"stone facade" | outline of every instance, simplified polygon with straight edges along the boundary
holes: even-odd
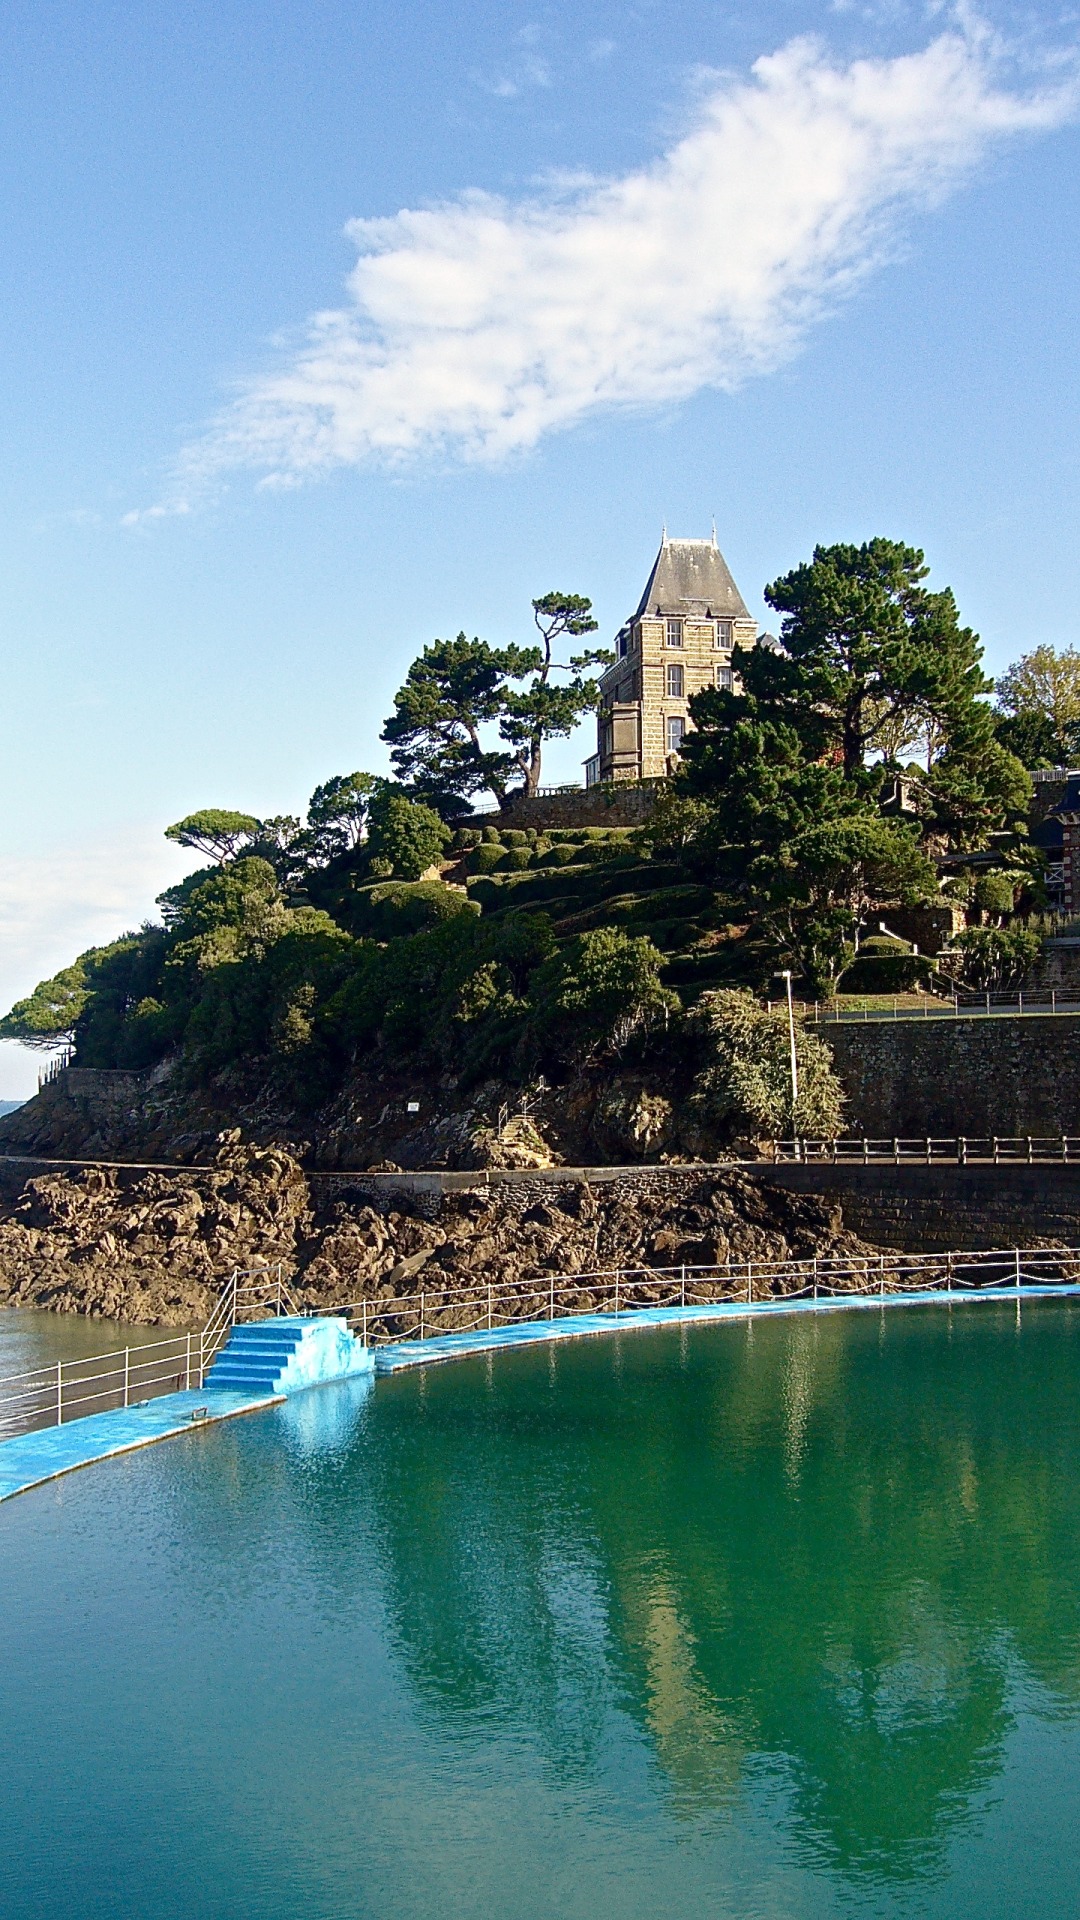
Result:
[[[664,777],[674,769],[683,736],[690,728],[689,699],[706,688],[736,684],[735,648],[753,646],[758,632],[715,541],[671,541],[665,536],[637,610],[615,638],[616,660],[601,678],[597,753],[587,765],[588,784]]]

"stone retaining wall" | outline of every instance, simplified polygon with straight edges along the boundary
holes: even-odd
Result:
[[[843,1130],[850,1135],[875,1138],[918,1137],[1060,1136],[1080,1132],[1080,1016],[1061,1015],[912,1020],[827,1025],[819,1029],[833,1051],[837,1071],[849,1099]]]
[[[962,1166],[781,1164],[758,1163],[741,1165],[740,1171],[763,1184],[833,1199],[842,1208],[845,1223],[862,1238],[910,1253],[1031,1245],[1048,1239],[1080,1247],[1080,1165]],[[319,1205],[350,1196],[381,1211],[403,1210],[436,1219],[446,1194],[467,1191],[495,1193],[505,1203],[524,1210],[549,1196],[553,1187],[566,1184],[618,1185],[625,1194],[664,1191],[672,1194],[707,1175],[721,1182],[728,1168],[698,1164],[678,1167],[560,1168],[549,1171],[468,1173],[316,1174],[308,1176]]]
[[[741,1163],[739,1171],[764,1184],[834,1200],[851,1230],[866,1240],[912,1253],[1031,1245],[1048,1240],[1080,1247],[1080,1164],[1005,1165],[783,1164]],[[553,1188],[566,1185],[617,1186],[628,1196],[663,1191],[675,1197],[687,1185],[708,1176],[721,1183],[731,1166],[681,1165],[510,1171],[370,1173],[361,1171],[306,1174],[316,1209],[323,1215],[338,1199],[435,1220],[447,1195],[471,1192],[496,1196],[503,1205],[521,1211],[550,1198]],[[0,1158],[0,1200],[11,1206],[18,1198],[28,1179],[53,1170],[72,1174],[103,1162]],[[180,1184],[195,1184],[211,1175],[209,1168],[161,1167]],[[120,1163],[112,1168],[121,1188],[134,1185],[149,1168]]]
[[[1047,1240],[1080,1248],[1080,1164],[941,1166],[872,1164],[868,1166],[782,1165],[755,1170],[755,1177],[788,1190],[833,1198],[842,1207],[845,1224],[863,1238],[907,1252],[955,1251],[1034,1245]]]
[[[659,779],[639,782],[618,782],[597,786],[513,798],[505,810],[500,813],[476,817],[475,824],[496,824],[518,827],[566,829],[589,827],[635,827],[644,824],[653,812],[659,790],[667,783]],[[459,824],[474,824],[463,819]]]

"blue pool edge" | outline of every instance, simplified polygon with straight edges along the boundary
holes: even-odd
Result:
[[[237,1393],[188,1390],[157,1397],[141,1404],[77,1418],[65,1424],[39,1429],[0,1441],[0,1503],[30,1489],[97,1462],[153,1444],[280,1403],[282,1395],[251,1396]]]
[[[1016,1302],[1080,1297],[1080,1281],[982,1289],[931,1289],[902,1293],[873,1293],[643,1308],[518,1323],[392,1343],[373,1350],[374,1374],[381,1377],[451,1360],[543,1343],[676,1325],[703,1324],[835,1311],[882,1310],[921,1305],[965,1305],[979,1301]],[[222,1421],[279,1405],[288,1397],[284,1392],[249,1394],[207,1388],[164,1395],[141,1404],[81,1418],[0,1441],[0,1503],[77,1470],[160,1441],[203,1430]],[[312,1382],[300,1390],[366,1376],[353,1373]]]

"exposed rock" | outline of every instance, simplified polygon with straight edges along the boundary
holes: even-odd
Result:
[[[194,1324],[204,1319],[227,1274],[235,1267],[268,1266],[281,1261],[285,1276],[292,1274],[313,1220],[307,1183],[295,1158],[283,1149],[243,1146],[237,1131],[222,1134],[212,1169],[199,1176],[149,1172],[132,1187],[121,1187],[116,1171],[93,1168],[75,1176],[55,1172],[30,1180],[12,1214],[0,1224],[0,1304],[51,1309],[164,1324]]]
[[[317,1220],[305,1173],[285,1148],[244,1145],[234,1130],[220,1136],[211,1170],[148,1174],[124,1187],[115,1170],[90,1169],[74,1177],[57,1172],[33,1178],[0,1230],[0,1303],[176,1325],[201,1323],[231,1269],[277,1265],[298,1305],[316,1307],[414,1294],[421,1285],[429,1297],[463,1287],[527,1287],[530,1282],[612,1269],[639,1270],[646,1299],[651,1275],[679,1267],[874,1252],[845,1229],[839,1208],[819,1198],[763,1187],[737,1168],[685,1178],[675,1187],[568,1184],[530,1193],[526,1184],[448,1195],[436,1222],[402,1210],[385,1214],[355,1201],[339,1200]]]
[[[660,1092],[640,1086],[629,1088],[617,1085],[601,1093],[596,1103],[592,1124],[592,1133],[605,1152],[617,1161],[653,1160],[671,1142],[674,1131],[674,1111],[672,1101]]]
[[[211,1161],[222,1128],[239,1126],[256,1145],[287,1144],[306,1135],[305,1163],[327,1169],[366,1167],[387,1161],[409,1169],[467,1169],[485,1165],[525,1167],[687,1158],[713,1160],[730,1157],[681,1095],[679,1074],[650,1077],[583,1067],[562,1084],[529,1093],[527,1122],[518,1128],[523,1089],[497,1080],[463,1089],[451,1074],[432,1079],[413,1066],[375,1056],[354,1070],[343,1086],[319,1110],[299,1113],[264,1061],[235,1065],[199,1086],[165,1063],[147,1074],[69,1068],[0,1124],[0,1153],[194,1165]]]
[[[473,1166],[512,1169],[548,1169],[560,1163],[559,1158],[534,1122],[523,1114],[516,1114],[497,1127],[485,1126],[475,1129],[471,1136]]]

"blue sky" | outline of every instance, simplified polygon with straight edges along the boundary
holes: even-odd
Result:
[[[556,587],[591,595],[605,634],[633,607],[661,532],[718,536],[753,611],[765,618],[761,587],[823,540],[887,533],[919,544],[983,637],[993,671],[1039,640],[1077,644],[1080,594],[1077,342],[1080,181],[1075,17],[1050,8],[820,5],[586,4],[514,9],[457,4],[67,4],[13,0],[0,18],[3,222],[0,546],[4,679],[0,880],[0,996],[6,1005],[85,946],[138,922],[183,864],[160,830],[197,804],[295,811],[330,773],[383,765],[379,726],[409,661],[427,639],[465,627],[497,642],[525,635],[531,597]],[[0,1047],[0,1098],[31,1088],[35,1062]],[[575,777],[589,739],[550,754],[550,777]]]

